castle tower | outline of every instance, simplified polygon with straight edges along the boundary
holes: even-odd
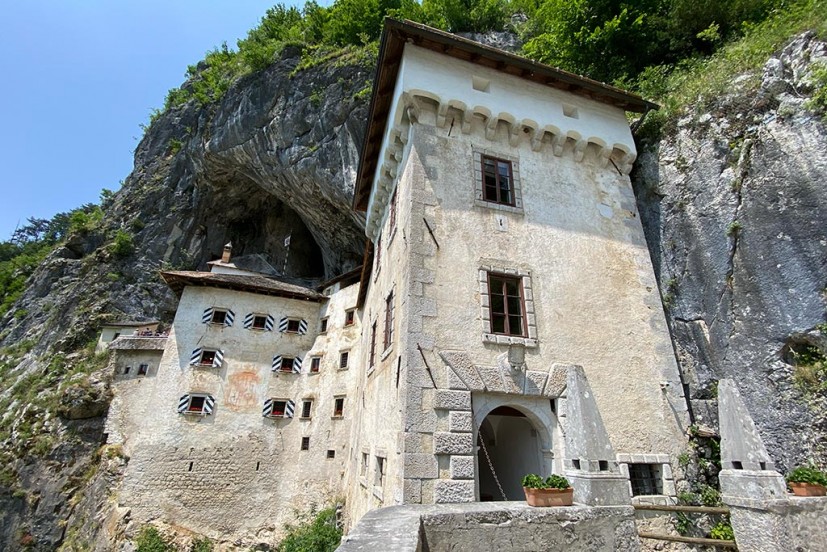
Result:
[[[637,153],[625,112],[641,112],[654,107],[635,95],[416,24],[387,19],[353,206],[365,213],[369,255],[359,290],[363,324],[362,359],[347,478],[348,509],[352,520],[373,508],[403,503],[434,503],[521,499],[520,478],[527,473],[598,472],[605,466],[628,476],[633,500],[666,502],[675,494],[670,465],[685,444],[687,410],[657,286],[628,174]],[[571,458],[565,451],[564,428],[581,420],[567,419],[564,396],[568,364],[582,365],[611,442],[612,458]]]

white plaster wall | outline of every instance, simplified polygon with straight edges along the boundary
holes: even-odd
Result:
[[[403,415],[407,389],[406,378],[409,353],[412,342],[408,324],[410,273],[410,255],[409,232],[410,224],[409,199],[413,168],[409,167],[400,177],[398,188],[398,206],[395,229],[391,229],[387,214],[384,218],[380,254],[374,253],[374,264],[365,301],[361,311],[362,322],[361,371],[356,396],[358,415],[353,421],[352,436],[354,444],[348,466],[348,497],[347,510],[348,524],[352,525],[371,509],[408,502],[419,502],[406,494],[403,478],[404,466],[403,452],[406,424]],[[385,301],[390,291],[394,291],[394,336],[390,346],[384,349]],[[374,486],[377,456],[384,456],[387,462],[384,483],[381,487]],[[374,368],[370,368],[371,327],[375,321],[377,326]],[[368,468],[365,476],[361,474],[362,452],[368,453]]]
[[[104,326],[99,337],[96,347],[96,352],[100,352],[105,350],[108,344],[114,340],[116,334],[119,336],[132,336],[136,330],[140,331],[153,329],[157,328],[157,324],[150,324],[152,325],[139,326],[117,327],[110,327]]]
[[[357,289],[354,285],[333,295],[324,303],[259,295],[211,288],[186,288],[181,298],[173,327],[156,376],[116,382],[109,436],[121,436],[129,461],[119,502],[132,509],[133,518],[142,521],[156,518],[215,537],[233,537],[248,543],[276,540],[296,511],[307,510],[312,504],[323,505],[341,496],[353,403],[349,391],[356,369],[340,370],[333,367],[326,348],[356,347],[360,322],[346,329],[332,323],[325,336],[317,336],[321,309],[333,319],[344,318],[344,309],[355,305]],[[244,329],[243,318],[249,312],[272,314],[277,321],[283,316],[303,318],[309,323],[306,336]],[[211,416],[189,416],[177,414],[178,397],[188,392],[207,392],[215,398],[215,410]],[[219,369],[188,366],[191,351],[197,347],[220,347],[225,353],[223,366]],[[262,417],[263,402],[269,397],[291,399],[297,404],[294,419],[271,419]],[[302,374],[272,373],[271,360],[275,353],[305,356]],[[235,312],[235,325],[228,327],[201,324],[201,314],[206,307],[229,308]],[[310,375],[309,351],[326,351],[320,373]],[[334,396],[346,395],[344,418],[333,418]],[[299,419],[303,398],[315,399],[311,419]],[[301,437],[310,437],[310,451],[300,451]],[[327,450],[335,450],[335,459],[326,458]]]
[[[474,117],[496,128],[504,123],[503,131],[518,134],[529,131],[528,139],[546,140],[546,150],[553,137],[562,143],[571,140],[581,148],[589,144],[604,151],[605,160],[614,152],[626,171],[636,156],[636,148],[625,114],[622,109],[472,63],[460,60],[408,43],[401,61],[379,159],[393,161],[396,136],[404,125],[408,107],[413,104],[418,108],[438,104],[440,119],[448,117],[454,121],[457,131]],[[387,201],[390,190],[386,195],[383,184],[384,172],[380,166],[375,177],[367,211],[367,224],[369,236],[377,213],[383,213],[384,204],[377,211],[375,203]],[[489,83],[485,92],[474,88],[474,78]]]
[[[511,148],[504,132],[499,132],[495,141],[485,140],[482,128],[473,128],[469,135],[431,126],[436,120],[432,113],[412,128],[411,143],[429,174],[420,184],[439,206],[434,211],[434,231],[441,247],[433,258],[435,281],[429,288],[438,314],[424,325],[436,338],[436,349],[467,350],[477,365],[496,366],[497,356],[507,351],[507,345],[483,343],[478,269],[487,264],[531,271],[539,347],[526,349],[526,365],[529,370],[549,371],[553,363],[583,364],[616,452],[677,453],[683,446],[681,423],[685,423],[685,405],[679,396],[668,401],[660,383],[680,393],[679,377],[630,182],[611,166],[602,169],[588,153],[583,161],[575,161],[569,146],[559,157],[549,150],[533,151],[526,140]],[[514,213],[474,206],[473,147],[519,158],[524,213]]]
[[[133,379],[147,377],[154,377],[157,373],[164,350],[113,350],[114,376],[119,380]],[[138,376],[138,369],[141,364],[148,364],[147,374],[143,376]],[[128,374],[124,373],[126,367],[131,367]]]

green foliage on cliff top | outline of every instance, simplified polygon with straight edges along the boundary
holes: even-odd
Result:
[[[827,16],[826,0],[733,0],[729,2],[686,0],[643,0],[636,2],[614,0],[336,0],[327,8],[311,0],[300,9],[279,4],[269,9],[256,27],[232,49],[225,44],[207,53],[204,60],[188,68],[184,86],[169,91],[164,110],[195,100],[203,106],[220,99],[237,78],[267,68],[285,47],[298,46],[305,53],[293,74],[357,49],[375,50],[384,16],[413,20],[455,33],[512,30],[523,40],[522,55],[586,76],[633,90],[665,106],[661,113],[654,116],[649,127],[658,127],[687,104],[724,93],[731,86],[734,75],[760,67],[770,54],[794,34],[810,28],[824,34]],[[512,20],[513,13],[523,15]]]

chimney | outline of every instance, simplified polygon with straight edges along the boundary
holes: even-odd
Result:
[[[232,243],[228,243],[224,246],[221,261],[224,263],[229,263],[230,261],[231,256],[232,252]]]

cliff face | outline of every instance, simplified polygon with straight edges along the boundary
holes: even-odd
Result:
[[[288,278],[309,283],[332,277],[360,265],[365,242],[359,217],[349,208],[367,108],[367,94],[356,95],[372,78],[371,60],[341,58],[295,73],[301,51],[287,48],[277,62],[264,71],[239,80],[217,104],[204,108],[193,102],[166,112],[148,128],[135,153],[135,167],[110,205],[106,205],[102,227],[72,238],[40,267],[20,303],[31,314],[19,320],[8,314],[2,322],[5,331],[0,345],[9,345],[25,338],[36,339],[38,352],[54,345],[68,350],[92,337],[103,314],[125,318],[156,317],[171,321],[176,302],[156,274],[163,267],[203,269],[207,261],[220,257],[223,245],[232,240],[235,254],[262,253]],[[104,242],[118,228],[133,236],[134,253],[121,257],[109,254]],[[284,240],[291,235],[289,254]]]
[[[826,45],[809,35],[798,38],[766,64],[758,94],[742,92],[736,80],[733,91],[706,110],[689,112],[662,141],[645,149],[639,158],[634,179],[641,215],[672,328],[676,350],[689,386],[698,423],[716,426],[716,381],[721,378],[735,379],[771,453],[784,470],[811,458],[827,461],[827,403],[824,392],[795,384],[795,354],[808,345],[825,347],[827,340],[817,326],[825,322],[825,286],[827,282],[827,164],[822,153],[827,150],[827,133],[824,123],[804,107],[811,88],[807,77],[813,62],[827,59]]]
[[[52,374],[52,367],[33,355],[55,350],[71,351],[95,336],[101,321],[107,318],[172,318],[177,301],[156,276],[161,267],[194,269],[219,256],[224,242],[233,241],[235,255],[262,253],[290,279],[308,283],[339,274],[360,264],[364,241],[360,218],[349,209],[367,110],[367,96],[360,93],[372,76],[371,60],[340,58],[294,73],[301,54],[288,48],[269,69],[238,81],[218,104],[204,107],[191,103],[166,113],[151,125],[135,153],[135,168],[106,210],[101,226],[72,238],[39,268],[13,312],[24,308],[26,316],[0,319],[0,345],[7,346],[29,339],[37,345],[22,364],[0,357],[0,401],[9,398],[13,384],[33,375]],[[805,75],[813,59],[825,58],[825,45],[803,36],[767,65],[759,95],[735,90],[707,110],[687,116],[659,142],[642,150],[634,176],[640,211],[666,303],[676,348],[699,424],[715,426],[715,382],[722,377],[735,377],[773,455],[786,469],[810,456],[827,460],[827,400],[823,391],[808,392],[793,382],[795,353],[808,344],[827,346],[817,326],[824,322],[827,259],[825,125],[802,106],[809,91]],[[92,454],[104,437],[101,417],[66,422],[10,399],[5,416],[16,423],[38,412],[46,421],[41,430],[54,436],[54,447],[16,463],[22,493],[0,493],[0,549],[16,549],[27,535],[43,551],[82,534],[90,542],[113,507],[105,497],[116,488],[122,459],[116,454],[103,456],[103,469],[87,480],[99,460]],[[107,244],[118,228],[132,236],[134,252],[117,256]],[[91,402],[106,405],[105,372],[77,385],[98,389]],[[15,428],[2,445],[21,441]],[[289,258],[284,239],[291,235]],[[57,367],[68,371],[72,359]]]

